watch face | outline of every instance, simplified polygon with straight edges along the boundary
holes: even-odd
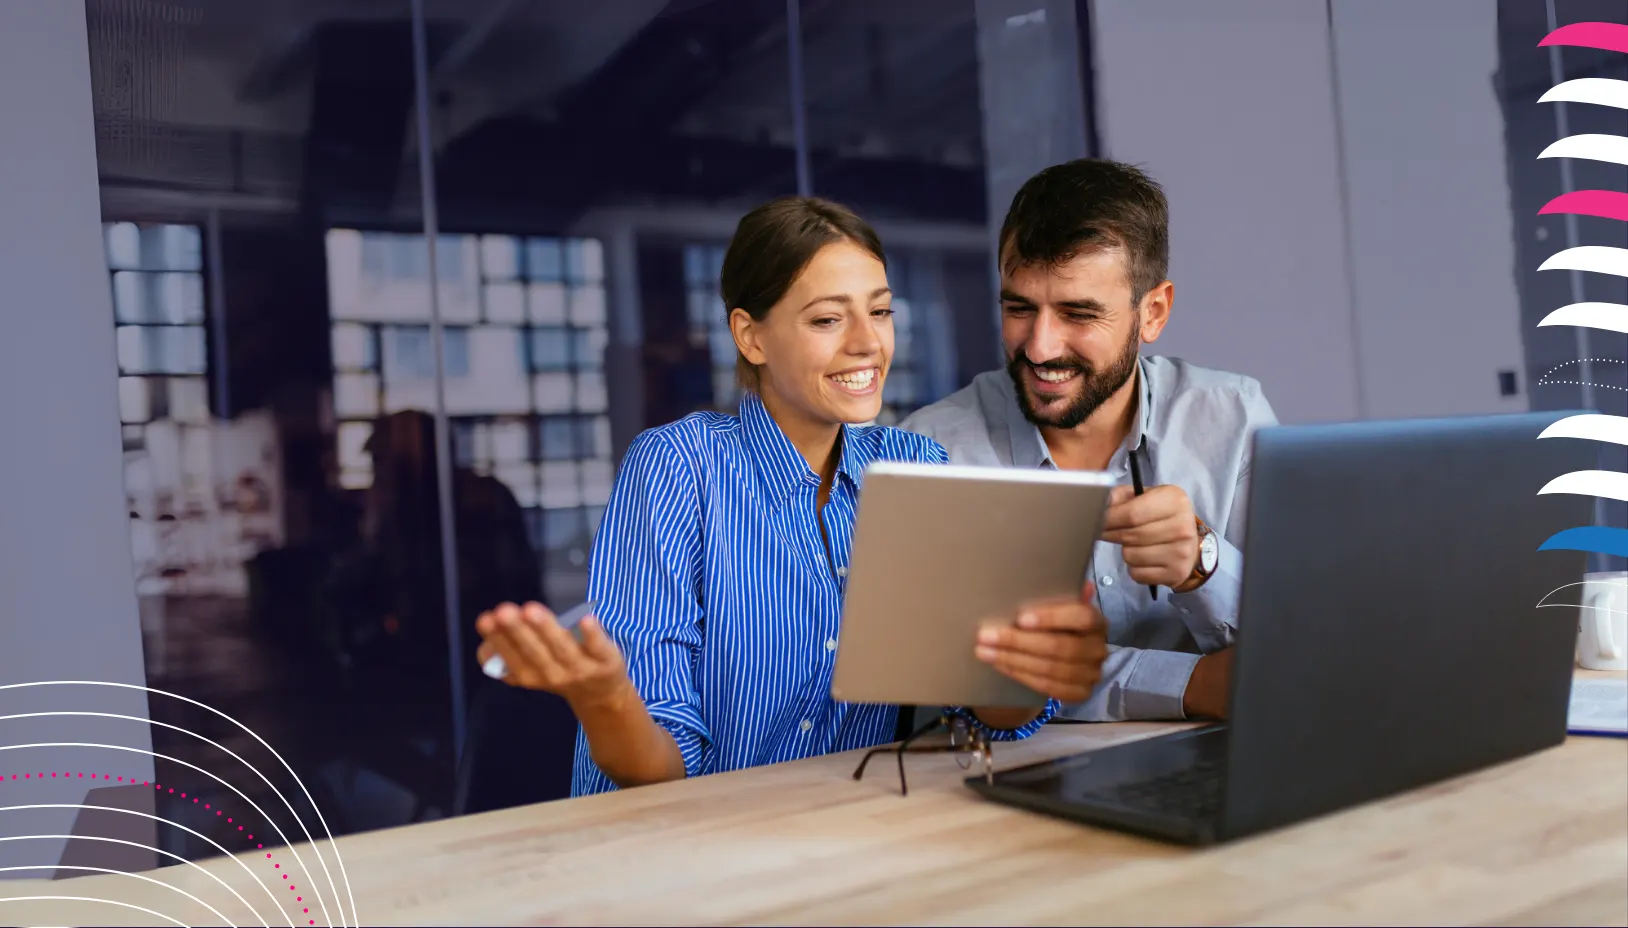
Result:
[[[1205,534],[1201,540],[1200,549],[1200,563],[1205,573],[1211,573],[1215,570],[1218,559],[1218,544],[1214,532]]]

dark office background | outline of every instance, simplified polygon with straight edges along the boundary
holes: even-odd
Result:
[[[1162,177],[1162,152],[1136,149],[1125,102],[1144,90],[1104,55],[1102,34],[1149,5],[1068,0],[85,0],[93,107],[128,509],[148,683],[230,713],[288,759],[337,835],[564,794],[574,724],[558,700],[492,685],[472,666],[470,626],[477,611],[502,599],[539,597],[562,609],[584,598],[588,551],[622,451],[637,432],[699,409],[733,409],[733,352],[715,286],[722,250],[743,211],[770,197],[802,192],[842,199],[876,224],[888,248],[899,344],[882,422],[943,397],[998,361],[989,240],[1017,183],[1048,163],[1099,152],[1143,162]],[[1492,268],[1520,319],[1509,358],[1473,359],[1477,410],[1580,407],[1625,414],[1624,364],[1595,363],[1596,391],[1534,385],[1543,372],[1580,358],[1628,359],[1623,337],[1535,326],[1550,309],[1580,299],[1626,302],[1625,281],[1589,274],[1584,297],[1536,265],[1568,242],[1563,223],[1536,210],[1562,190],[1558,164],[1535,157],[1557,134],[1553,107],[1532,102],[1551,84],[1550,7],[1540,0],[1499,0],[1493,85],[1501,108],[1514,262]],[[198,712],[156,697],[150,704],[158,777],[211,804],[244,800],[194,768],[216,765],[218,750],[165,725],[200,725]],[[1324,401],[1286,372],[1259,375],[1293,419],[1389,413],[1358,387]],[[1627,77],[1622,55],[1563,49],[1563,75]],[[1625,19],[1619,2],[1556,0],[1558,22]],[[1571,133],[1627,130],[1622,113],[1571,105]],[[1578,163],[1573,187],[1623,189],[1628,171]],[[1628,244],[1622,223],[1583,219],[1578,244]],[[1270,341],[1277,356],[1304,349],[1292,337],[1225,325],[1234,341]],[[164,828],[161,846],[186,858],[218,853],[196,837]],[[166,795],[163,814],[210,833],[210,813]],[[1170,166],[1176,222],[1207,217]],[[261,750],[247,734],[223,726],[215,740],[245,754]],[[1243,4],[1325,18],[1323,2]],[[264,808],[279,802],[267,783],[233,782]],[[1167,52],[1157,67],[1191,81],[1209,80]],[[1213,133],[1180,146],[1194,160],[1225,139]],[[1250,237],[1252,216],[1232,216],[1230,236]],[[1612,504],[1604,518],[1628,525],[1628,507]]]

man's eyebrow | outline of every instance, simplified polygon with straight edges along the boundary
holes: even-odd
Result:
[[[1060,301],[1056,304],[1058,307],[1101,314],[1107,311],[1104,304],[1093,298],[1080,298],[1082,299]],[[1003,289],[1000,294],[1001,303],[1015,303],[1030,306],[1036,305],[1034,301],[1011,290]]]
[[[1061,307],[1097,313],[1106,313],[1106,307],[1098,300],[1091,298],[1084,298],[1076,300],[1061,301],[1057,305]]]

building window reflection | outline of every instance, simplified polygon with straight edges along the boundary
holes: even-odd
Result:
[[[719,289],[720,276],[726,245],[718,243],[686,245],[684,251],[684,269],[689,339],[692,348],[707,350],[711,371],[713,409],[730,413],[739,405],[739,390],[736,380],[736,350]]]
[[[614,472],[604,359],[608,338],[603,248],[597,239],[464,234],[440,236],[437,249],[439,300],[445,334],[445,399],[452,432],[454,464],[503,481],[525,511],[533,545],[543,558],[547,595],[561,601],[585,595],[588,549],[610,491]],[[372,485],[372,467],[366,446],[377,417],[404,410],[432,410],[435,405],[435,366],[427,272],[428,252],[422,235],[333,229],[327,235],[335,412],[341,485],[356,490]]]
[[[200,228],[191,225],[119,223],[105,223],[104,233],[115,315],[120,411],[127,448],[141,448],[148,423],[162,420],[205,425],[209,420],[207,343]]]
[[[208,335],[201,228],[193,224],[109,222],[102,228],[113,299],[125,487],[132,529],[132,551],[146,628],[151,598],[177,594],[242,596],[248,583],[242,564],[256,552],[282,542],[275,430],[264,413],[249,413],[229,422],[215,419],[210,405]],[[162,661],[151,668],[161,674]]]

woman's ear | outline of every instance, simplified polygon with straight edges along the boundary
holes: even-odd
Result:
[[[761,345],[761,326],[743,309],[735,308],[731,312],[728,320],[734,341],[741,356],[749,363],[755,366],[760,366],[766,363],[766,358]]]

